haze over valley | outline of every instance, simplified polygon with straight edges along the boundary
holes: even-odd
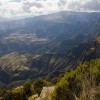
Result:
[[[43,100],[100,100],[100,5],[99,7],[100,1],[98,0],[95,1],[91,0],[82,1],[76,0],[70,0],[72,1],[64,0],[58,0],[53,1],[47,0],[16,0],[5,0],[0,3],[0,61],[0,100],[38,100],[36,99]],[[6,7],[10,7],[7,10]]]

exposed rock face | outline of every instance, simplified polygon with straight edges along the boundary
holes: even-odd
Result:
[[[54,86],[50,86],[52,87],[43,87],[42,91],[41,92],[40,96],[37,95],[39,94],[34,95],[28,98],[30,99],[27,100],[51,100],[51,94],[54,90]]]
[[[43,87],[43,89],[40,95],[40,100],[51,100],[51,93],[53,92],[54,88],[54,86],[50,87]]]
[[[39,97],[34,100],[51,100],[51,93],[53,92],[54,88],[54,86],[50,87],[43,87],[43,88]]]

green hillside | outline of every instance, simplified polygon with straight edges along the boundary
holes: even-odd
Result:
[[[74,69],[69,72],[65,72],[67,73],[62,77],[58,77],[58,81],[57,84],[52,84],[54,85],[53,86],[55,85],[55,88],[52,94],[51,95],[52,100],[100,100],[100,59],[96,59],[94,60],[89,61],[91,62],[87,62],[87,61],[82,64],[81,64]],[[8,90],[0,90],[0,96],[2,99],[3,100],[28,100],[29,97],[34,95],[36,94],[40,95],[41,92],[44,86],[52,86],[52,85],[51,83],[47,81],[42,79],[39,79],[31,83],[27,82],[23,85],[19,87],[10,89]],[[42,100],[44,99],[39,99]],[[48,97],[48,94],[47,95]]]
[[[61,78],[60,82],[57,83],[55,90],[52,96],[52,100],[100,100],[100,59],[95,59],[97,60],[92,60],[89,62],[85,62],[77,67],[76,69],[66,73],[63,78]]]

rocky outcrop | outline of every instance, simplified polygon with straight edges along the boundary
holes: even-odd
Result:
[[[43,87],[42,91],[41,92],[39,98],[37,94],[30,97],[28,100],[51,100],[51,95],[54,89],[54,86],[50,86],[52,87]]]
[[[51,100],[51,93],[53,92],[54,88],[54,86],[50,87],[43,87],[43,88],[39,97],[40,98],[35,99],[38,100]]]

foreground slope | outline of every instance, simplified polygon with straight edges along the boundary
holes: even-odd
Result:
[[[76,69],[66,73],[63,78],[61,78],[60,82],[58,82],[52,97],[53,100],[100,100],[100,59],[95,59],[97,60],[92,60],[89,62],[85,62],[77,67]]]
[[[57,84],[53,84],[56,87],[51,87],[52,84],[46,81],[44,80],[39,79],[32,83],[27,83],[27,82],[22,86],[21,87],[13,88],[9,90],[1,90],[0,93],[0,97],[4,100],[19,100],[17,99],[24,100],[43,100],[100,100],[100,59],[94,59],[96,60],[87,61],[82,64],[81,64],[75,68],[75,69],[68,72],[61,77],[58,77],[58,81]]]

